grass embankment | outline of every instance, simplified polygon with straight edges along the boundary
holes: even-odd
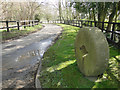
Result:
[[[29,34],[37,31],[41,29],[42,27],[42,25],[40,24],[38,25],[33,26],[35,27],[26,27],[26,28],[21,30],[17,30],[17,28],[13,29],[10,29],[10,32],[8,32],[5,30],[1,32],[0,33],[2,33],[2,37],[1,36],[0,38],[2,38],[2,40],[5,41],[6,40],[19,38],[21,36],[25,36]]]
[[[94,82],[90,81],[84,77],[85,76],[81,73],[80,72],[77,66],[75,55],[74,48],[74,43],[76,36],[77,32],[79,29],[80,28],[68,25],[62,24],[57,24],[64,28],[64,30],[62,34],[59,39],[54,45],[50,47],[44,55],[42,62],[42,71],[41,69],[39,80],[40,78],[41,86],[44,88],[113,88],[117,87],[117,84],[108,77],[110,79],[105,78],[106,76],[107,78],[107,74],[104,74],[104,78],[101,79],[98,79],[97,82]],[[110,47],[110,58],[111,58],[114,56],[118,55],[118,54],[117,50],[113,47]],[[113,61],[114,63],[113,59],[110,61]],[[114,65],[116,64],[115,62]]]

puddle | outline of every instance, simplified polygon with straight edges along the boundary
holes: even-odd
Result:
[[[9,88],[7,87],[12,88],[17,87],[22,84],[25,84],[21,87],[34,87],[34,81],[35,77],[34,77],[38,68],[39,64],[40,62],[41,64],[41,59],[43,56],[43,55],[50,45],[52,45],[52,41],[55,40],[55,39],[59,33],[59,30],[60,28],[56,26],[56,29],[52,28],[50,28],[50,30],[54,30],[49,32],[48,33],[49,27],[52,27],[48,25],[48,31],[46,27],[46,31],[42,31],[41,38],[39,39],[35,39],[35,41],[34,43],[30,44],[26,42],[26,46],[25,47],[21,45],[16,46],[11,46],[9,45],[4,48],[9,49],[8,51],[11,51],[9,52],[2,55],[2,87],[5,88]],[[45,39],[44,40],[38,41],[36,41],[41,39]],[[14,48],[16,49],[12,51],[13,50],[9,48]],[[58,30],[54,32],[57,28]],[[19,47],[20,48],[15,48],[17,47]],[[55,32],[57,34],[54,34]],[[34,40],[34,39],[30,39],[33,40]],[[52,33],[53,31],[54,33]],[[5,51],[7,52],[7,50]],[[44,36],[45,35],[47,36]]]
[[[9,45],[11,46],[7,46],[4,48],[2,49],[8,49],[9,48],[17,46],[15,45]]]
[[[31,58],[37,57],[39,59],[42,58],[45,51],[47,50],[47,48],[52,44],[52,40],[50,39],[43,40],[39,42],[36,42],[37,43],[32,44],[26,48],[23,49],[26,50],[27,52],[24,53],[24,54],[20,55],[19,57],[17,57],[16,62],[19,62],[24,60],[30,60]],[[27,50],[28,50],[28,51]]]
[[[19,49],[12,53],[8,55],[4,56],[3,55],[2,62],[3,60],[2,65],[2,77],[3,87],[8,85],[6,85],[6,82],[8,82],[8,80],[15,79],[15,82],[18,78],[18,80],[22,80],[26,82],[26,84],[28,83],[27,80],[29,80],[31,77],[32,79],[34,74],[35,76],[35,71],[36,71],[38,67],[38,63],[40,63],[40,61],[43,56],[45,52],[52,43],[52,42],[54,38],[52,37],[51,37],[48,39],[42,40],[39,42],[34,43],[27,46],[23,48]],[[30,72],[31,74],[31,75],[29,74]]]
[[[35,51],[30,51],[20,56],[16,59],[16,62],[19,62],[20,61],[29,59],[35,57],[39,55],[40,54]],[[39,50],[38,51],[39,53]]]
[[[43,56],[43,55],[49,46],[52,44],[53,38],[49,38],[49,39],[42,40],[39,42],[34,43],[27,46],[18,50],[17,51],[5,56],[3,56],[2,61],[3,61],[2,64],[3,78],[4,80],[7,76],[8,78],[8,75],[17,71],[18,70],[23,69],[27,67],[32,67],[38,63]]]
[[[44,53],[47,49],[52,43],[53,38],[51,36],[51,38],[43,40],[39,41],[41,42],[36,42],[25,47],[17,50],[14,52],[8,55],[4,56],[3,56],[2,60],[3,58],[2,62],[3,61],[2,63],[3,69],[6,68],[15,68],[15,65],[17,67],[21,67],[27,64],[33,64],[37,61],[42,58]]]

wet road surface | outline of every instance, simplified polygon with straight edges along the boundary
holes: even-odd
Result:
[[[16,42],[19,40],[15,40],[15,41],[4,44],[2,51],[2,88],[34,88],[35,86],[35,75],[40,62],[42,57],[44,53],[50,45],[52,45],[53,42],[61,32],[61,27],[54,25],[50,24],[46,24],[44,28],[42,30],[37,32],[36,34],[30,35],[26,37],[19,39],[20,40],[22,40],[22,44],[20,42]],[[24,45],[21,47],[17,48],[18,46],[18,45]],[[37,36],[39,37],[34,37]],[[27,40],[30,39],[32,40]],[[44,37],[43,35],[44,33]],[[9,44],[11,45],[8,45]]]

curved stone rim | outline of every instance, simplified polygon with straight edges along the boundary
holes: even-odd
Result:
[[[101,49],[101,46],[97,47],[98,43],[99,42],[100,42],[101,38],[98,38],[98,42],[97,43],[95,42],[93,47],[96,46],[97,48],[96,49],[96,53],[95,54],[97,55],[96,59],[97,57],[96,61],[97,60],[95,65],[97,66],[93,66],[93,68],[96,67],[94,71],[92,72],[95,74],[92,74],[92,73],[88,75],[85,71],[83,67],[82,69],[81,61],[79,60],[79,56],[78,58],[76,52],[77,54],[76,50],[77,52],[76,48],[77,38],[81,37],[82,36],[77,36],[82,34],[80,34],[82,31],[83,29],[85,34],[86,33],[85,30],[91,31],[90,32],[91,35],[91,32],[98,32],[98,36],[99,34],[102,35],[102,39],[104,39],[104,41],[102,42],[104,42],[106,46],[102,47],[105,48],[109,46],[106,39],[104,35],[101,31],[101,30],[95,27],[91,27],[87,28],[81,28],[77,35],[76,37],[75,44],[75,54],[77,61],[78,66],[81,72],[87,76],[96,76],[104,72],[106,69],[108,65],[109,53],[109,48],[105,49],[107,50],[107,55],[103,57],[106,57],[108,59],[106,61],[102,60],[100,61],[104,61],[102,62],[106,64],[104,66],[104,64],[98,67],[99,64],[97,64],[98,62],[101,63],[99,61],[101,60],[99,59],[102,55],[99,56],[99,53],[97,52],[102,51],[102,52],[105,50]],[[93,37],[93,43],[95,39],[96,40],[95,36],[91,36],[92,39]],[[102,45],[104,43],[99,43]],[[101,70],[98,68],[101,67]],[[89,49],[88,52],[89,54]],[[103,67],[105,68],[102,68]],[[98,71],[100,72],[97,72]]]

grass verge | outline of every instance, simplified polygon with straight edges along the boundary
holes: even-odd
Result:
[[[63,30],[62,34],[53,46],[50,47],[44,55],[43,59],[42,60],[42,68],[41,70],[39,79],[43,88],[117,88],[117,83],[115,83],[109,76],[107,79],[107,75],[108,74],[104,73],[103,78],[99,79],[95,82],[93,82],[85,78],[84,76],[79,70],[77,66],[74,49],[74,43],[76,36],[77,33],[79,29],[80,28],[72,26],[63,24],[57,24],[63,27],[64,31]],[[112,60],[113,56],[119,55],[118,54],[118,52],[116,48],[112,47],[110,47],[110,58],[115,67],[116,65],[116,61],[115,63],[113,59]]]
[[[10,32],[8,32],[5,30],[1,32],[0,33],[2,33],[2,37],[1,36],[0,38],[2,38],[2,39],[3,42],[7,40],[20,38],[22,36],[26,36],[31,33],[35,32],[41,29],[42,27],[42,25],[40,24],[38,25],[33,26],[35,27],[25,27],[27,28],[20,30],[15,29],[17,28],[13,29],[10,29]]]

